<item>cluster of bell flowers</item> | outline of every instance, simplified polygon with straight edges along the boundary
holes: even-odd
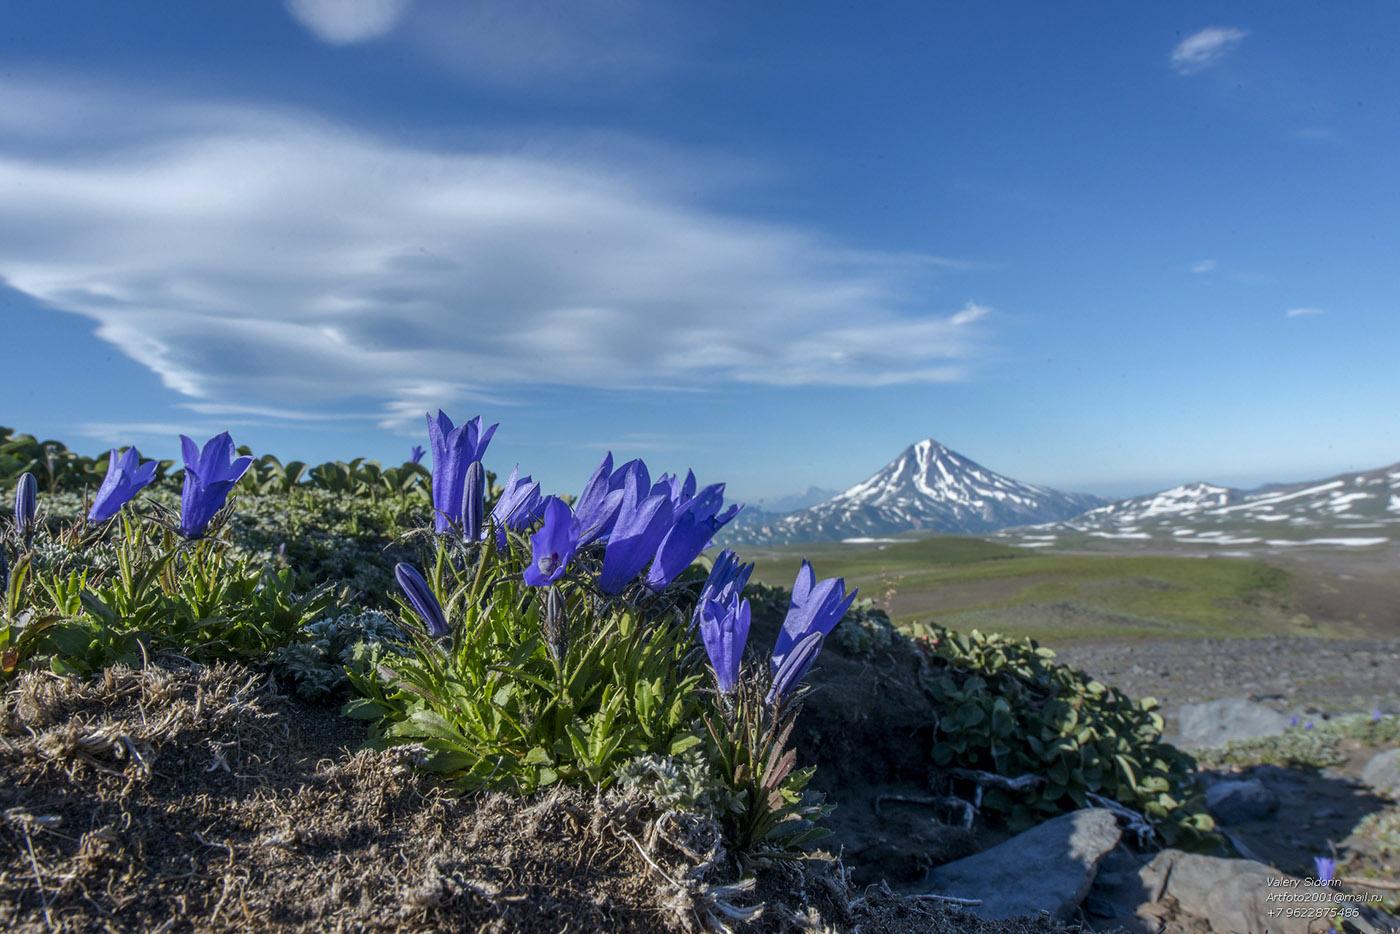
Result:
[[[480,415],[456,427],[443,411],[426,416],[433,459],[431,489],[437,533],[459,532],[468,541],[484,540],[494,526],[497,548],[505,549],[507,531],[518,531],[542,519],[542,526],[531,538],[532,558],[524,579],[533,586],[547,586],[560,578],[579,549],[598,542],[605,546],[598,586],[604,594],[617,595],[645,570],[644,584],[653,592],[663,590],[702,553],[713,537],[742,507],[733,504],[722,512],[724,483],[716,483],[698,490],[693,471],[684,479],[666,474],[653,482],[646,464],[638,458],[614,469],[612,453],[608,452],[583,489],[573,508],[557,497],[541,495],[539,483],[513,469],[491,514],[491,525],[484,523],[484,469],[480,462],[498,425],[482,430]]]
[[[743,508],[735,504],[723,511],[723,482],[699,489],[692,470],[684,478],[665,474],[653,483],[645,463],[638,458],[614,469],[612,452],[607,453],[572,507],[555,496],[541,496],[539,484],[513,470],[491,515],[499,548],[504,548],[506,531],[541,522],[531,538],[531,561],[522,574],[525,582],[532,587],[550,587],[561,579],[579,549],[597,543],[605,545],[597,585],[604,594],[617,595],[645,571],[643,582],[653,593],[663,590],[708,547],[714,535]],[[483,540],[490,532],[484,521],[484,471],[480,461],[498,424],[482,432],[480,415],[458,427],[441,411],[427,419],[434,460],[432,492],[438,532],[458,530],[469,541]],[[810,562],[804,561],[793,588],[791,604],[770,659],[772,677],[768,703],[778,704],[801,680],[814,661],[825,639],[853,602],[856,591],[846,594],[843,578],[816,581]],[[699,599],[694,618],[714,670],[718,689],[725,695],[735,691],[751,619],[751,608],[741,594],[753,569],[727,548],[717,558]],[[446,616],[421,574],[409,564],[399,564],[395,578],[432,636],[445,636],[450,630]]]
[[[192,539],[200,537],[216,513],[223,507],[232,488],[254,462],[251,456],[234,457],[235,446],[227,431],[208,440],[202,449],[189,437],[180,434],[185,467],[180,520],[177,530],[182,536]],[[153,481],[157,467],[156,461],[140,462],[140,452],[133,446],[121,454],[114,447],[109,453],[109,466],[87,516],[88,523],[99,524],[112,518],[144,488]],[[15,498],[15,523],[23,535],[30,536],[36,521],[37,483],[33,475],[26,473],[19,478]]]
[[[855,588],[847,595],[843,578],[830,578],[817,583],[812,565],[805,558],[793,586],[789,607],[770,656],[771,686],[766,700],[771,706],[780,703],[799,684],[817,657],[826,638],[844,616],[856,596]],[[751,621],[751,607],[741,594],[754,565],[740,565],[737,556],[727,548],[718,555],[702,591],[694,616],[721,694],[731,694],[736,688]]]

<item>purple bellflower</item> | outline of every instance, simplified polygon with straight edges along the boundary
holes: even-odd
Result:
[[[156,461],[150,461],[143,465],[139,464],[139,451],[132,446],[119,458],[116,448],[110,450],[108,470],[96,495],[87,518],[90,523],[104,522],[113,516],[143,488],[152,482],[158,465]]]
[[[566,504],[557,497],[551,496],[545,500],[543,526],[531,537],[532,561],[522,574],[526,584],[537,587],[552,584],[563,575],[569,562],[577,550],[580,534],[579,524]]]
[[[181,518],[178,531],[187,538],[198,538],[216,513],[222,508],[232,487],[244,474],[253,462],[253,457],[246,455],[233,459],[234,445],[228,432],[224,432],[208,440],[201,451],[192,439],[181,434],[182,451],[185,467],[181,506]]]
[[[440,409],[437,417],[426,415],[433,458],[432,482],[431,487],[435,518],[435,530],[442,534],[462,519],[462,499],[466,469],[471,462],[481,460],[499,423],[482,432],[480,415],[457,427]]]
[[[722,515],[716,515],[723,504],[723,482],[706,487],[697,495],[684,499],[681,506],[675,508],[673,498],[674,520],[672,526],[660,543],[646,581],[647,586],[656,592],[662,590],[692,563],[709,544],[715,534],[742,508],[734,505]],[[687,480],[693,490],[693,473]]]
[[[409,461],[416,464],[420,463],[425,453],[424,447],[415,444],[411,449]]]
[[[1372,722],[1375,723],[1381,721],[1382,714],[1379,709],[1374,709],[1372,712]]]
[[[37,482],[33,475],[27,472],[20,476],[16,487],[14,505],[14,517],[17,528],[26,536],[31,535],[35,520],[37,505]]]
[[[778,704],[795,689],[810,668],[821,649],[824,639],[823,633],[813,630],[796,642],[776,668],[770,690],[765,701],[771,706]]]
[[[1330,885],[1334,878],[1336,866],[1336,862],[1334,858],[1320,857],[1314,857],[1314,861],[1316,868],[1318,882],[1323,885]]]
[[[738,555],[730,549],[723,549],[716,558],[710,573],[702,589],[700,596],[700,606],[710,600],[714,600],[726,606],[742,593],[755,566],[753,563],[740,564]]]
[[[824,638],[837,625],[851,605],[857,592],[854,588],[848,595],[844,593],[844,579],[834,577],[815,584],[815,574],[809,562],[804,560],[794,584],[790,606],[781,630],[777,637],[772,659],[773,670],[778,669],[796,644],[812,632],[819,632]]]
[[[616,523],[628,476],[634,477],[643,498],[656,491],[652,486],[648,470],[643,460],[635,459],[612,470],[612,455],[609,451],[591,478],[574,510],[584,530],[581,545],[587,545],[596,542],[607,542]]]
[[[640,464],[640,469],[632,470],[624,478],[624,494],[616,521],[610,534],[598,583],[601,591],[615,596],[646,566],[656,552],[658,546],[673,524],[673,506],[667,494],[645,494],[645,466]]]
[[[450,630],[445,614],[438,600],[420,573],[412,566],[406,563],[398,563],[395,569],[395,577],[413,609],[424,623],[430,636],[439,637],[449,634]]]
[[[737,597],[731,603],[723,604],[715,600],[703,601],[698,611],[700,634],[715,674],[716,684],[721,693],[731,693],[737,685],[742,658],[751,622],[751,609],[748,601]]]
[[[506,483],[501,496],[491,513],[497,529],[497,547],[503,550],[506,546],[506,529],[517,530],[542,516],[545,502],[540,495],[540,484],[532,481],[531,477],[518,478],[518,463]]]
[[[581,527],[580,547],[606,539],[615,523],[623,494],[620,475],[617,487],[613,487],[611,480],[613,476],[613,455],[609,451],[586,485],[575,505],[575,515]]]
[[[480,540],[484,522],[485,471],[480,461],[473,461],[466,470],[463,495],[462,520],[462,530],[464,539],[473,542]]]

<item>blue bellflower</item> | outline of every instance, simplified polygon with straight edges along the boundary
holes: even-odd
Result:
[[[234,445],[227,431],[209,439],[201,451],[192,439],[181,434],[182,451],[185,467],[181,506],[181,518],[178,531],[187,538],[198,538],[216,513],[223,507],[229,492],[253,462],[253,457],[245,455],[234,459]]]
[[[482,432],[480,415],[457,427],[440,409],[437,417],[426,415],[433,458],[431,491],[434,509],[436,531],[441,534],[462,521],[462,500],[466,469],[471,462],[481,460],[499,423]]]
[[[22,534],[27,536],[31,534],[35,521],[37,505],[37,482],[33,475],[27,472],[20,476],[16,487],[14,505],[14,517],[16,525]]]
[[[523,577],[526,584],[537,587],[552,584],[563,575],[578,546],[580,531],[579,524],[567,505],[557,497],[551,496],[545,500],[543,526],[531,537],[532,553],[532,563],[524,570]]]
[[[139,451],[133,446],[119,457],[115,447],[110,451],[108,470],[96,495],[87,518],[90,523],[101,523],[111,518],[143,488],[153,481],[157,467],[157,461],[150,461],[143,465],[139,464]]]
[[[811,631],[796,642],[777,666],[766,702],[770,705],[776,705],[788,696],[797,686],[810,668],[821,649],[824,637],[820,631]]]
[[[701,605],[710,600],[714,600],[726,606],[742,593],[755,566],[753,563],[740,564],[738,555],[730,549],[723,549],[715,559],[709,575],[701,591],[700,598]]]
[[[540,483],[532,482],[531,477],[518,478],[518,463],[513,469],[491,514],[497,530],[496,542],[498,549],[505,549],[507,540],[506,529],[517,530],[541,517],[545,504],[540,495]]]
[[[716,684],[721,693],[731,693],[736,687],[751,620],[751,609],[748,601],[737,597],[726,605],[714,600],[703,601],[698,610],[700,634],[715,674]]]
[[[409,461],[416,464],[420,463],[425,453],[424,447],[415,444],[411,449]]]
[[[811,633],[818,632],[824,637],[838,624],[854,600],[857,590],[853,589],[849,595],[844,594],[844,578],[831,578],[815,584],[815,574],[809,562],[804,560],[793,587],[789,609],[776,641],[772,659],[772,668],[778,669],[797,643]]]
[[[624,494],[615,523],[610,533],[598,582],[601,591],[615,596],[646,566],[656,552],[658,546],[673,524],[673,508],[670,498],[663,494],[647,494],[645,466],[638,461],[639,468],[629,471],[624,477]]]
[[[574,513],[582,528],[580,547],[586,546],[596,541],[605,541],[615,524],[623,493],[620,476],[617,487],[612,486],[613,468],[613,457],[609,451],[586,485],[575,505]]]
[[[695,496],[685,494],[685,487],[675,485],[676,497],[672,499],[674,515],[673,525],[659,545],[646,581],[647,586],[656,592],[664,589],[708,547],[714,535],[742,508],[734,505],[722,515],[716,515],[723,504],[724,483],[718,483],[707,487]],[[693,472],[686,481],[690,489],[694,489]],[[678,501],[682,502],[678,508],[673,505]]]
[[[449,634],[450,628],[441,605],[420,573],[412,566],[406,563],[398,563],[395,569],[396,580],[416,613],[423,622],[431,636],[440,637]]]

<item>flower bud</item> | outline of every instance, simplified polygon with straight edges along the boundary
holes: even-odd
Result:
[[[466,541],[475,542],[480,540],[484,518],[485,471],[481,461],[471,461],[466,470],[463,497],[463,536]]]
[[[31,473],[24,473],[19,479],[16,489],[14,509],[15,522],[21,533],[25,535],[27,540],[31,534],[35,521],[37,501],[37,482]]]

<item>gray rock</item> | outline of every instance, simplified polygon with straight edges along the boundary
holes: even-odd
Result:
[[[1283,733],[1289,725],[1288,718],[1267,706],[1241,698],[1227,698],[1199,704],[1183,705],[1179,710],[1175,744],[1184,749],[1201,749],[1220,745],[1233,740],[1244,740]]]
[[[1370,759],[1361,774],[1362,781],[1377,793],[1400,799],[1400,747],[1379,753]]]
[[[1045,822],[997,846],[967,858],[932,869],[926,880],[930,890],[938,894],[981,900],[982,905],[969,909],[986,920],[999,920],[1024,915],[1035,916],[1044,909],[1062,921],[1071,917],[1093,884],[1099,861],[1118,844],[1120,833],[1114,814],[1105,808],[1077,810]]]
[[[1167,849],[1139,871],[1139,879],[1149,901],[1137,907],[1138,918],[1155,917],[1153,900],[1174,899],[1178,917],[1189,916],[1207,920],[1212,931],[1265,932],[1272,934],[1312,934],[1319,928],[1314,917],[1288,917],[1288,908],[1305,909],[1325,905],[1329,890],[1307,883],[1253,860],[1219,858]],[[1393,920],[1371,907],[1359,907],[1359,916],[1348,920],[1362,932],[1383,931]],[[1309,912],[1302,910],[1295,913],[1308,916]]]
[[[1227,780],[1214,783],[1206,792],[1206,804],[1211,814],[1223,825],[1237,824],[1268,817],[1276,813],[1279,807],[1279,800],[1276,794],[1259,779]]]

